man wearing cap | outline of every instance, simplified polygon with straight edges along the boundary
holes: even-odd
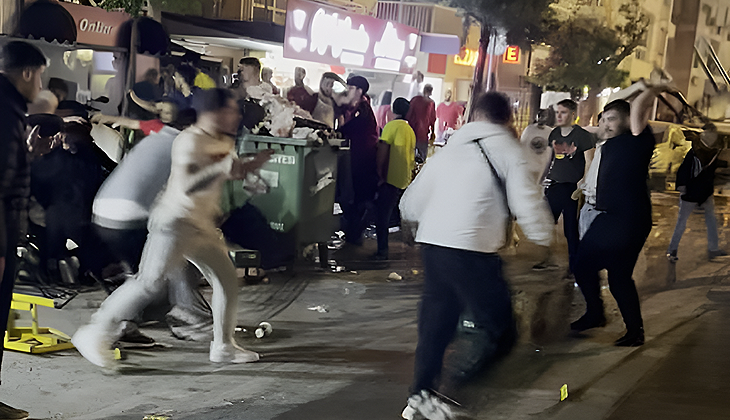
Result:
[[[345,124],[339,129],[346,139],[350,139],[351,143],[350,153],[353,190],[353,198],[347,203],[339,203],[343,207],[344,219],[343,229],[345,233],[345,238],[348,243],[359,245],[362,240],[361,236],[364,229],[364,219],[366,204],[374,199],[378,178],[376,170],[376,152],[378,140],[377,122],[366,95],[369,88],[369,82],[363,76],[350,76],[346,83],[349,91],[335,97],[335,101],[343,109]]]

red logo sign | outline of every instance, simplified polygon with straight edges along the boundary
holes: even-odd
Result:
[[[520,48],[517,46],[508,46],[503,56],[503,63],[518,64],[520,63]]]

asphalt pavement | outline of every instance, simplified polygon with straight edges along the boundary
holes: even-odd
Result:
[[[0,401],[29,410],[32,419],[142,419],[152,414],[173,419],[311,419],[324,420],[397,419],[406,402],[417,335],[416,315],[423,274],[417,251],[402,244],[394,233],[390,262],[369,262],[366,257],[375,250],[374,240],[367,240],[363,248],[345,249],[332,253],[335,270],[320,271],[313,262],[302,262],[294,272],[272,273],[270,285],[241,285],[238,321],[245,326],[268,320],[275,331],[261,340],[241,331],[236,335],[240,345],[262,353],[261,362],[243,365],[216,365],[207,361],[208,344],[175,340],[162,323],[147,324],[141,329],[162,344],[154,349],[128,350],[118,373],[105,372],[87,362],[74,349],[40,356],[6,351],[0,389]],[[525,328],[535,328],[537,318],[555,316],[548,305],[526,305],[537,296],[552,296],[566,290],[562,270],[534,274],[529,268],[535,261],[534,248],[523,241],[505,257],[507,277],[512,281],[518,312],[531,312],[518,345],[509,356],[462,391],[462,399],[476,419],[672,419],[726,419],[727,388],[723,383],[730,369],[730,360],[725,354],[730,338],[726,324],[730,310],[730,263],[707,262],[702,214],[692,215],[680,249],[680,261],[671,266],[663,256],[676,216],[676,194],[654,194],[656,225],[635,273],[641,293],[648,343],[640,348],[616,348],[611,343],[623,333],[623,324],[606,289],[608,326],[573,338],[555,328],[540,340]],[[81,294],[61,310],[40,308],[40,323],[70,333],[87,321],[104,298],[102,290]],[[558,323],[566,327],[571,318],[583,310],[579,290],[569,287],[566,300]],[[718,200],[721,245],[728,247],[727,204]],[[555,259],[564,267],[565,243],[555,244]],[[561,401],[561,389],[567,389],[567,397]]]

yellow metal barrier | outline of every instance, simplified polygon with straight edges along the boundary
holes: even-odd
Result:
[[[14,293],[11,305],[11,310],[17,310],[30,311],[32,320],[31,327],[15,327],[12,321],[15,318],[11,315],[9,325],[4,338],[4,348],[6,349],[29,353],[43,353],[69,349],[74,347],[70,341],[71,337],[56,329],[50,328],[39,327],[37,308],[39,306],[44,306],[54,308],[54,300],[42,297],[28,295],[24,294]]]

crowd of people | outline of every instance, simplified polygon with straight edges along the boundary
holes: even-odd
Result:
[[[576,123],[577,103],[568,99],[538,113],[537,122],[516,139],[512,106],[507,96],[493,91],[473,98],[471,120],[462,126],[462,110],[447,91],[444,102],[436,107],[429,84],[411,98],[394,98],[389,119],[380,125],[369,96],[370,83],[364,76],[323,73],[317,93],[304,84],[306,70],[297,67],[292,88],[280,89],[271,82],[272,72],[252,56],[240,59],[237,84],[221,89],[204,73],[189,64],[164,70],[173,80],[159,82],[157,70],[148,72],[128,98],[154,118],[68,115],[54,115],[58,104],[67,100],[61,84],[54,82],[46,95],[40,80],[48,61],[38,48],[18,40],[3,46],[0,91],[6,100],[0,102],[0,197],[3,202],[0,221],[0,323],[5,329],[15,280],[16,247],[23,234],[44,226],[44,265],[57,270],[59,261],[69,262],[68,249],[59,243],[72,238],[82,251],[76,254],[81,271],[105,280],[110,266],[121,267],[122,280],[87,324],[79,328],[71,340],[82,355],[96,366],[115,368],[112,344],[128,333],[128,326],[148,304],[166,295],[171,308],[166,317],[175,337],[210,342],[209,361],[216,363],[247,363],[259,360],[259,354],[239,346],[234,339],[238,289],[235,269],[225,240],[241,236],[242,226],[221,227],[221,192],[226,181],[243,179],[271,159],[271,149],[243,159],[236,154],[235,139],[260,122],[263,110],[255,101],[266,95],[281,95],[319,122],[350,140],[350,153],[340,157],[337,201],[342,209],[342,227],[347,243],[359,246],[368,223],[375,222],[377,241],[376,261],[389,259],[388,233],[394,211],[400,212],[404,234],[420,244],[425,276],[419,314],[414,376],[403,418],[452,419],[460,409],[448,396],[512,347],[517,334],[508,284],[504,278],[499,250],[510,240],[507,228],[514,219],[528,239],[539,245],[547,256],[532,268],[542,270],[557,267],[548,251],[561,216],[568,245],[567,277],[574,277],[586,301],[586,313],[570,325],[575,333],[606,325],[598,272],[607,269],[609,286],[624,319],[626,333],[615,341],[616,346],[641,346],[645,340],[639,297],[631,274],[652,226],[647,179],[654,143],[647,112],[657,94],[670,87],[667,78],[639,82],[630,89],[631,97],[608,102],[600,115],[598,127],[589,132]],[[677,184],[682,194],[676,231],[666,254],[674,262],[688,215],[698,205],[705,208],[710,258],[726,255],[719,247],[710,185],[719,163],[716,128],[708,124],[681,166]],[[118,164],[106,161],[91,137],[91,122],[121,126],[142,132],[143,137]],[[464,356],[454,365],[444,364],[445,352],[465,314],[474,325],[478,351]],[[214,289],[209,305],[197,290],[202,275]],[[37,224],[27,214],[29,197],[44,216]],[[0,411],[7,419],[28,414],[3,404]],[[439,152],[428,156],[428,146],[438,139],[448,140]],[[428,161],[416,176],[414,169],[419,158]],[[105,258],[86,253],[106,250]]]

